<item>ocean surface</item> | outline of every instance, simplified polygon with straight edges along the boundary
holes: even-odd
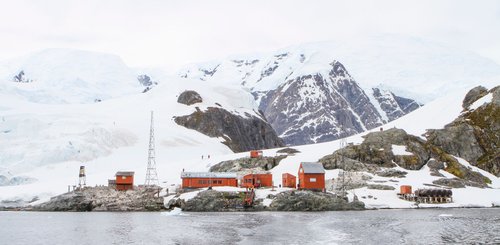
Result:
[[[80,213],[58,212],[0,212],[0,244],[472,244],[500,244],[500,209],[431,209],[409,210],[382,210],[335,212],[290,212],[216,213],[150,212],[120,213],[98,212]]]

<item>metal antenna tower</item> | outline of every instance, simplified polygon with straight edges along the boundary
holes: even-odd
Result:
[[[146,174],[145,187],[148,187],[159,186],[158,176],[156,168],[155,153],[154,129],[153,112],[153,111],[151,111],[151,120],[150,133],[150,137],[148,155],[148,163],[147,170]]]
[[[342,170],[342,179],[341,192],[341,196],[344,197],[346,196],[347,192],[346,179],[345,181],[346,173],[346,166],[344,157],[344,153],[341,154]],[[346,139],[344,138],[343,137],[340,141],[340,148],[338,149],[344,149],[347,145]]]

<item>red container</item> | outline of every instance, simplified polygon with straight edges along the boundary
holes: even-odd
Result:
[[[403,185],[401,186],[400,187],[400,194],[411,194],[412,192],[412,187],[409,185]]]

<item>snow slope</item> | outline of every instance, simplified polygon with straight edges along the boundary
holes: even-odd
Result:
[[[0,90],[19,96],[33,102],[53,104],[66,103],[92,103],[98,100],[103,100],[141,92],[143,88],[137,80],[137,74],[123,63],[120,57],[108,54],[77,50],[65,49],[47,49],[24,57],[0,63]],[[22,71],[25,82],[14,82],[14,77],[19,76]]]
[[[248,113],[257,116],[257,106],[251,94],[237,86],[212,84],[176,78],[172,78],[167,83],[160,84],[148,93],[141,93],[91,104],[46,104],[34,103],[9,94],[9,91],[0,90],[0,174],[9,178],[24,176],[37,179],[34,183],[15,186],[0,186],[0,200],[15,200],[19,198],[30,201],[35,195],[44,200],[49,197],[67,191],[67,186],[77,184],[77,173],[80,165],[85,165],[87,170],[87,183],[92,186],[106,184],[108,178],[114,178],[115,172],[123,170],[136,171],[136,184],[144,183],[147,160],[149,134],[150,110],[154,110],[157,163],[159,175],[162,185],[177,183],[181,169],[204,170],[211,161],[202,161],[200,156],[229,154],[233,151],[221,143],[222,139],[212,138],[178,125],[173,121],[173,117],[193,113],[196,108],[177,103],[177,95],[186,90],[196,90],[205,101],[195,105],[202,110],[217,103],[230,112],[244,116]]]

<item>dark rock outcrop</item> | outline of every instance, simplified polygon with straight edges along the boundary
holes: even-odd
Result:
[[[325,169],[335,169],[342,165],[342,160],[349,166],[347,170],[360,171],[360,170],[375,171],[380,167],[395,167],[395,163],[404,168],[411,170],[416,170],[421,168],[429,160],[430,155],[425,148],[425,142],[419,138],[408,134],[402,129],[393,128],[388,130],[370,133],[365,136],[362,144],[358,145],[350,145],[335,152],[334,154],[326,156],[319,160],[324,165]],[[392,145],[399,145],[406,146],[407,150],[413,153],[412,155],[394,155],[392,149]]]
[[[368,184],[367,187],[368,189],[383,190],[395,190],[395,187],[391,186],[384,185],[378,184]]]
[[[197,103],[201,103],[203,101],[201,96],[195,91],[189,90],[182,92],[179,96],[177,102],[183,104],[188,105],[192,105]]]
[[[106,187],[89,187],[80,190],[64,194],[54,197],[49,201],[27,209],[39,211],[157,211],[165,209],[163,203],[163,197],[156,197],[158,190],[146,189],[139,189],[124,191],[117,191],[114,189]]]
[[[207,190],[201,192],[195,197],[185,202],[181,207],[183,211],[204,212],[210,212],[233,211],[243,211],[243,205],[244,194],[236,192],[221,192],[213,190]],[[255,200],[253,207],[247,208],[244,210],[251,211],[257,211],[265,208],[260,204],[260,200]]]
[[[140,84],[144,86],[145,88],[143,91],[143,93],[147,92],[153,88],[154,86],[158,85],[158,82],[152,80],[150,76],[143,74],[144,75],[139,75],[137,78]]]
[[[22,83],[31,83],[32,81],[31,79],[27,78],[25,73],[24,70],[21,70],[18,74],[13,77],[13,81],[15,82]]]
[[[491,180],[481,174],[470,169],[459,163],[457,159],[441,148],[442,146],[433,144],[436,141],[426,141],[418,137],[407,134],[404,130],[394,128],[384,131],[370,133],[364,136],[364,141],[359,145],[350,145],[322,158],[319,160],[326,169],[344,168],[350,171],[366,171],[383,176],[385,172],[378,170],[382,167],[394,167],[396,164],[408,170],[416,170],[420,169],[426,164],[430,164],[432,174],[436,176],[440,176],[439,170],[442,169],[454,175],[463,180],[466,185],[477,186],[485,186],[487,182],[491,184]],[[407,152],[411,152],[411,155],[395,155],[392,150],[392,145],[396,145],[405,146]],[[461,142],[458,144],[467,144],[469,139],[464,138],[465,142]]]
[[[220,137],[224,139],[224,143],[234,152],[240,152],[258,149],[275,148],[284,146],[283,142],[276,134],[273,128],[264,120],[256,116],[248,114],[244,117],[233,114],[222,108],[209,107],[206,111],[198,110],[190,115],[184,116],[179,116],[174,119],[176,123],[187,128],[195,130],[211,137]]]
[[[426,136],[430,144],[437,146],[441,148],[448,153],[462,158],[474,165],[499,177],[500,174],[500,87],[495,87],[488,92],[492,94],[492,101],[473,110],[467,110],[458,118],[451,123],[445,126],[444,129],[432,130],[428,130]],[[464,108],[469,108],[470,104],[482,97],[486,95],[483,87],[477,87],[470,91],[464,101]]]
[[[477,86],[469,91],[466,95],[463,101],[462,106],[464,109],[468,109],[470,105],[488,93],[488,91],[485,87],[481,86]]]
[[[391,177],[402,178],[406,177],[407,173],[407,172],[394,169],[386,169],[384,170],[383,170],[375,172],[376,175],[384,177]]]
[[[277,156],[275,157],[248,158],[243,158],[232,160],[224,161],[219,163],[215,165],[210,168],[210,172],[232,172],[251,171],[249,170],[256,171],[266,171],[270,170],[279,164],[282,159],[286,158],[286,156]]]
[[[410,112],[419,108],[420,106],[416,101],[394,95],[391,91],[384,91],[379,88],[372,88],[374,97],[378,102],[381,108],[385,113],[390,121],[394,120],[400,117],[405,115]]]
[[[433,184],[447,187],[454,188],[465,188],[465,186],[469,186],[483,188],[487,187],[484,183],[480,183],[462,179],[456,178],[449,179],[445,178],[441,178],[432,182]]]
[[[296,154],[294,153],[299,153],[301,152],[296,149],[292,148],[284,148],[282,149],[277,151],[277,153],[285,153],[291,155]]]
[[[352,202],[348,202],[344,199],[333,194],[329,193],[305,191],[288,191],[277,194],[270,205],[270,210],[283,211],[327,211],[350,210],[365,210],[364,203],[358,201]]]

